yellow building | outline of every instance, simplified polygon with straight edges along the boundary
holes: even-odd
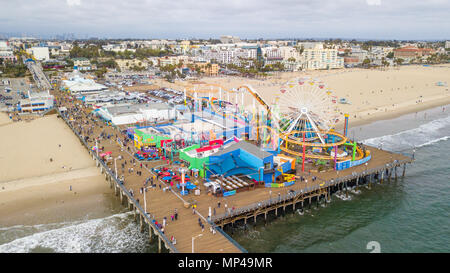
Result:
[[[137,59],[130,59],[132,60],[126,59],[116,59],[115,61],[119,67],[121,71],[124,71],[129,70],[134,67],[142,67],[146,69],[148,68],[148,63],[145,61]]]
[[[219,72],[219,66],[218,64],[214,64],[207,62],[197,62],[196,61],[195,66],[200,68],[201,72],[207,75],[208,76],[217,76]]]

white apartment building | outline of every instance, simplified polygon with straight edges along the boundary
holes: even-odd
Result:
[[[32,55],[33,55],[35,59],[40,61],[44,60],[48,60],[50,59],[49,54],[49,48],[47,47],[33,47],[28,49],[27,48],[27,52]]]
[[[338,50],[334,48],[332,49],[327,49],[323,48],[323,43],[305,43],[304,47],[303,56],[303,67],[308,70],[324,69],[328,69],[343,68],[344,66],[344,59],[338,56]]]
[[[262,53],[264,58],[265,64],[272,64],[283,61],[283,58],[282,53],[279,47],[264,47],[266,48],[262,48]]]

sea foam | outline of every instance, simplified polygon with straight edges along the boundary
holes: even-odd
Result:
[[[365,144],[377,147],[381,147],[383,149],[393,151],[399,151],[407,149],[412,149],[415,147],[421,147],[433,144],[442,141],[450,139],[450,116],[434,120],[427,123],[423,124],[416,128],[403,131],[393,134],[368,139],[361,141]]]
[[[117,214],[103,218],[88,220],[84,222],[75,222],[71,225],[67,225],[57,228],[34,233],[7,243],[0,245],[0,253],[24,253],[43,250],[44,249],[52,252],[65,253],[77,253],[96,252],[100,253],[129,252],[144,252],[148,238],[139,232],[138,225],[130,218],[132,213],[128,212],[127,213]]]

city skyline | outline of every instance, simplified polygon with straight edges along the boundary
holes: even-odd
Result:
[[[0,12],[0,33],[16,33],[31,34],[43,38],[51,38],[62,33],[74,33],[76,38],[87,38],[92,37],[116,39],[125,38],[137,38],[142,39],[155,38],[180,39],[199,38],[203,39],[218,38],[222,35],[233,35],[248,39],[278,39],[291,37],[298,39],[325,39],[329,38],[389,40],[442,40],[450,38],[450,20],[447,15],[450,8],[450,1],[435,0],[424,3],[420,1],[352,0],[330,1],[326,0],[316,1],[298,1],[284,0],[275,2],[267,1],[217,1],[213,3],[206,1],[176,1],[166,2],[158,0],[120,2],[103,0],[90,2],[83,0],[42,0],[38,5],[29,0],[12,1],[2,1],[3,8]]]

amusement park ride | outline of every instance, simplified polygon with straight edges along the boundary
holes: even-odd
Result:
[[[211,112],[251,125],[252,131],[243,137],[249,140],[254,140],[262,149],[275,151],[297,158],[297,161],[302,163],[302,172],[305,168],[305,162],[315,165],[333,165],[335,170],[343,169],[362,164],[370,160],[370,154],[359,147],[356,143],[349,140],[347,136],[348,124],[348,115],[345,115],[344,134],[336,132],[335,128],[341,114],[336,104],[336,98],[323,82],[308,77],[294,79],[287,82],[281,87],[278,94],[270,105],[249,85],[244,85],[232,90],[228,90],[219,85],[196,85],[188,87],[184,90],[186,104],[190,98],[193,109],[200,110],[207,106]],[[244,93],[250,94],[254,103],[244,103]]]

